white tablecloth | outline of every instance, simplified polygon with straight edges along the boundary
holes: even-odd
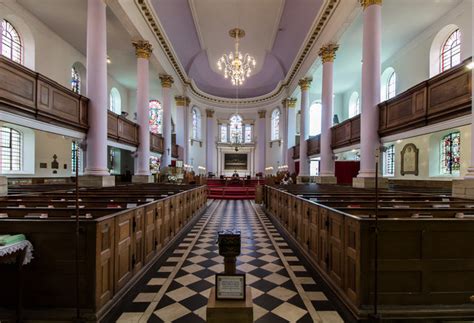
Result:
[[[33,258],[33,247],[31,243],[27,240],[25,240],[20,242],[9,245],[4,246],[0,246],[0,257],[11,254],[19,250],[26,248],[26,253],[23,265],[30,263]],[[9,262],[15,262],[13,261],[15,260],[11,261]]]

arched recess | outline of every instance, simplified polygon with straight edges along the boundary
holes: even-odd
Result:
[[[449,36],[460,27],[454,24],[449,24],[441,29],[436,35],[433,40],[430,49],[430,78],[440,73],[441,55],[442,48]],[[462,31],[461,36],[462,38]],[[462,48],[462,43],[461,46]]]
[[[32,32],[30,28],[26,22],[21,18],[15,15],[7,15],[3,18],[6,20],[14,27],[19,34],[22,40],[23,46],[23,65],[30,69],[35,70],[36,55],[35,48],[35,40]]]

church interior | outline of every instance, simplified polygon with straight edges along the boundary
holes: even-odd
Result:
[[[0,0],[0,322],[459,322],[474,322],[474,123],[473,104],[474,0]]]

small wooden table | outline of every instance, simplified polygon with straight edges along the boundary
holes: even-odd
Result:
[[[253,323],[253,306],[251,288],[246,285],[246,296],[245,300],[216,300],[215,287],[211,289],[208,302],[206,315],[208,323]]]

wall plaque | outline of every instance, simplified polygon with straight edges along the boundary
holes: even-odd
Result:
[[[416,176],[418,176],[418,155],[419,149],[412,143],[408,143],[410,144],[405,145],[401,152],[401,175],[403,176],[408,174],[412,174]]]

